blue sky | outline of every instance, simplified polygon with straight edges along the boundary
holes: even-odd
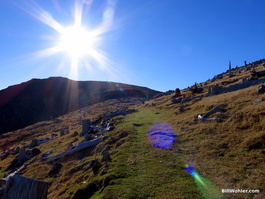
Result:
[[[91,80],[119,82],[148,87],[160,91],[172,90],[176,88],[184,88],[211,78],[215,75],[227,71],[230,59],[233,67],[242,66],[245,60],[251,62],[264,58],[265,46],[264,34],[265,30],[264,21],[265,1],[261,0],[93,0],[30,0],[26,1],[22,0],[13,1],[9,0],[1,0],[0,5],[0,15],[1,19],[0,38],[0,89],[35,78],[47,78],[51,76],[62,76],[77,80]],[[62,51],[53,52],[46,50],[57,45],[61,35],[51,21],[56,22],[65,28],[73,25],[75,20],[74,10],[77,6],[82,12],[82,25],[88,31],[98,30],[102,26],[104,31],[97,35],[96,52],[103,56],[97,59],[92,55],[82,56],[73,70],[73,57]]]

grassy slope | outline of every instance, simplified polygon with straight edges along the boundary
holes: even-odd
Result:
[[[55,179],[47,175],[52,165],[40,163],[40,157],[24,171],[23,175],[47,181],[51,183],[49,190],[49,198],[86,198],[91,197],[95,199],[102,198],[203,198],[202,194],[191,176],[183,171],[185,164],[192,163],[199,174],[210,181],[219,189],[259,189],[262,194],[225,194],[229,198],[265,198],[264,193],[265,166],[264,162],[265,146],[265,120],[264,115],[265,101],[252,104],[253,99],[265,99],[265,95],[256,95],[256,85],[242,90],[210,97],[205,97],[198,101],[194,100],[183,103],[185,110],[182,114],[178,110],[180,104],[171,104],[171,96],[166,96],[150,101],[146,104],[137,106],[138,112],[124,116],[114,117],[115,130],[107,134],[103,142],[98,145],[92,152],[88,150],[59,160],[63,166],[60,173]],[[29,142],[34,137],[46,137],[62,128],[70,130],[69,134],[39,146],[42,152],[53,151],[53,155],[65,150],[67,144],[77,137],[69,137],[74,131],[81,132],[79,121],[81,117],[94,117],[102,113],[112,111],[118,107],[135,105],[132,101],[124,102],[111,100],[106,102],[91,106],[61,117],[54,121],[39,123],[21,130],[1,136],[0,143],[1,147],[10,143],[17,143],[12,146]],[[168,150],[164,150],[152,147],[147,136],[147,132],[154,122],[162,122],[170,124],[177,135],[176,143]],[[95,176],[91,170],[85,170],[86,165],[94,158],[100,159],[102,154],[98,151],[102,148],[109,151],[113,161],[102,167]],[[210,122],[201,122],[197,120],[197,115],[205,113],[221,103],[224,107],[223,111],[214,114],[213,116],[222,118],[222,123]],[[0,162],[0,170],[1,174],[5,173],[4,169],[15,156],[10,155],[7,159]]]
[[[264,194],[265,164],[264,165],[265,134],[264,121],[265,123],[264,112],[265,102],[252,104],[252,100],[258,98],[264,100],[265,95],[257,95],[256,92],[257,85],[246,89],[220,95],[204,98],[200,101],[191,101],[184,104],[186,110],[183,114],[178,111],[179,104],[171,104],[169,97],[149,103],[154,103],[153,109],[164,115],[180,134],[179,139],[179,146],[187,162],[194,164],[199,174],[211,180],[219,189],[258,189],[263,193],[259,194],[225,194],[230,198],[263,198]],[[223,112],[216,113],[212,117],[221,117],[222,123],[210,122],[201,122],[196,119],[199,114],[205,113],[220,104],[224,105]]]

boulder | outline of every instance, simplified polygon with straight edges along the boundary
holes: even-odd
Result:
[[[27,157],[30,158],[31,158],[41,153],[41,151],[37,148],[31,148],[33,149],[28,149],[26,152]]]
[[[18,166],[22,165],[24,162],[28,160],[25,150],[25,148],[21,148],[23,149],[20,149],[19,153],[16,159]]]
[[[13,199],[18,199],[16,198],[23,199],[46,199],[48,194],[48,189],[49,183],[47,182],[37,180],[18,175],[14,175],[8,179],[5,189],[4,188],[4,198]],[[3,191],[0,191],[0,195],[3,192]]]

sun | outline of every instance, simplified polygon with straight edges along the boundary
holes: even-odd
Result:
[[[34,18],[38,20],[49,27],[54,30],[54,34],[48,34],[43,37],[47,40],[50,45],[49,47],[30,54],[30,58],[34,57],[34,58],[38,59],[43,57],[46,58],[55,54],[66,55],[61,57],[60,61],[56,69],[56,72],[65,73],[65,71],[69,71],[68,77],[72,79],[78,79],[79,73],[85,69],[89,71],[94,68],[104,72],[108,75],[117,75],[114,71],[114,62],[108,58],[108,54],[103,50],[106,43],[104,42],[105,38],[105,34],[113,30],[117,26],[113,26],[114,22],[114,17],[116,5],[116,0],[106,0],[102,14],[97,22],[99,22],[90,24],[89,20],[94,17],[88,12],[93,1],[89,0],[88,1],[82,0],[84,1],[72,1],[74,6],[70,6],[69,18],[64,18],[63,23],[56,20],[54,17],[57,13],[45,10],[34,1],[29,1],[31,2],[20,7]],[[62,11],[63,7],[58,3],[55,7],[57,11]],[[64,10],[66,14],[68,10]]]
[[[96,43],[99,39],[92,31],[90,32],[83,27],[81,26],[74,25],[69,27],[64,28],[60,35],[59,44],[58,46],[60,50],[67,53],[70,57],[78,59],[82,58],[82,57],[91,55],[95,48]]]

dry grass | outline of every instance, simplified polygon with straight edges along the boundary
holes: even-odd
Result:
[[[34,138],[48,138],[53,133],[59,134],[60,128],[70,133],[39,146],[42,152],[51,152],[53,156],[66,150],[68,144],[77,138],[76,143],[80,142],[82,138],[70,136],[75,132],[81,133],[81,119],[92,119],[103,113],[107,113],[125,107],[137,107],[138,112],[130,115],[117,117],[113,119],[116,127],[114,131],[107,135],[102,143],[92,150],[83,151],[58,160],[63,166],[57,177],[47,176],[52,164],[41,164],[41,153],[34,162],[23,171],[23,175],[47,181],[51,183],[49,190],[49,198],[75,198],[85,193],[90,193],[92,198],[173,198],[198,198],[202,197],[191,176],[183,172],[184,165],[190,163],[194,165],[197,172],[212,182],[219,190],[232,188],[237,189],[259,189],[262,194],[225,194],[229,198],[264,198],[265,176],[265,102],[251,103],[255,99],[265,100],[265,94],[257,95],[256,90],[258,86],[253,86],[245,89],[210,97],[204,97],[200,100],[188,101],[181,105],[185,106],[185,112],[178,112],[179,104],[171,104],[173,94],[155,99],[141,105],[141,101],[137,101],[133,99],[112,100],[90,106],[60,117],[52,121],[41,122],[20,130],[2,135],[0,141],[0,147],[14,148],[28,143]],[[146,132],[154,122],[164,122],[170,124],[177,136],[177,140],[170,150],[162,150],[151,147]],[[101,151],[108,150],[113,160],[108,166],[102,167],[96,176],[91,170],[85,170],[86,165],[93,159],[101,159]],[[202,122],[198,120],[198,115],[203,114],[219,105],[223,106],[222,112],[218,112],[210,116],[221,118],[221,122]],[[15,156],[11,155],[0,162],[0,175],[6,173],[5,169]],[[202,94],[206,94],[207,86],[229,80],[226,74],[223,79],[214,82],[208,81]],[[248,77],[249,72],[239,74],[236,78]],[[182,92],[187,96],[191,95],[187,90]]]

